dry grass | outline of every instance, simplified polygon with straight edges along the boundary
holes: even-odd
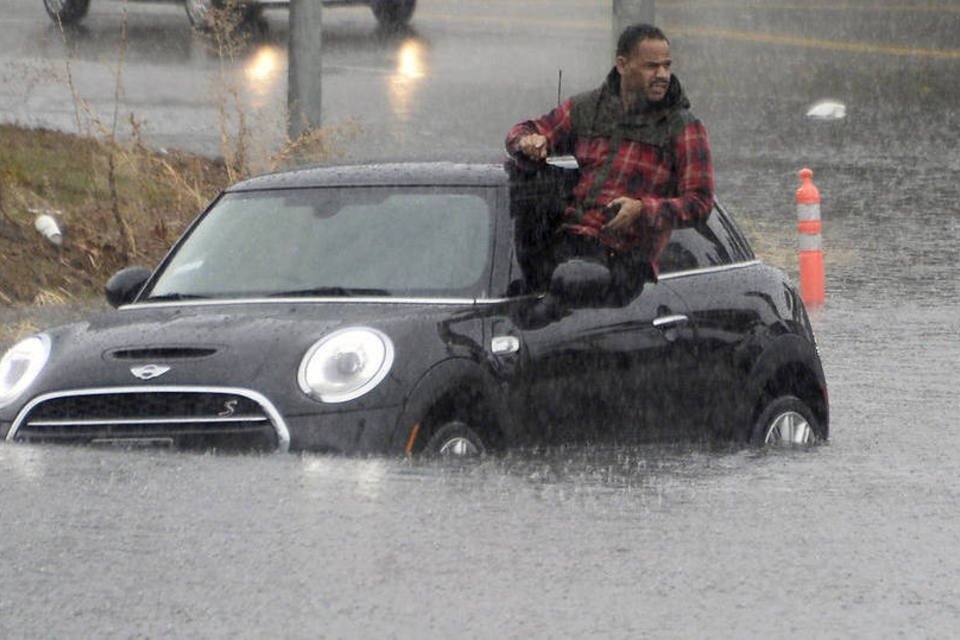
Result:
[[[117,270],[130,264],[154,265],[185,226],[228,182],[223,162],[185,153],[163,154],[151,151],[136,142],[125,145],[44,130],[29,130],[11,126],[0,126],[0,252],[5,266],[0,272],[0,304],[63,301],[97,295],[106,279]],[[63,247],[55,247],[34,230],[34,218],[41,211],[55,211],[67,227]],[[118,210],[124,224],[118,224]]]
[[[20,340],[37,332],[40,328],[33,320],[27,319],[21,319],[8,323],[0,323],[0,347],[6,348]]]

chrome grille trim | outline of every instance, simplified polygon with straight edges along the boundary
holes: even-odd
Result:
[[[183,418],[109,419],[92,420],[88,419],[62,420],[32,420],[28,423],[31,427],[36,426],[40,427],[85,426],[131,425],[151,424],[155,425],[170,424],[216,424],[246,422],[253,423],[261,423],[268,422],[267,417],[247,416],[237,416],[235,417]]]
[[[239,396],[252,401],[259,405],[273,427],[277,438],[277,450],[283,452],[289,451],[290,436],[287,424],[278,410],[264,395],[248,389],[231,387],[193,386],[174,386],[146,385],[131,387],[111,387],[67,390],[43,394],[34,398],[21,409],[6,436],[6,441],[14,441],[19,431],[32,411],[41,404],[54,400],[68,398],[103,395],[146,394],[182,393],[189,394],[219,394]],[[37,426],[97,426],[113,424],[147,424],[147,418],[95,420],[94,424],[84,423],[84,419],[37,421]],[[182,423],[208,423],[252,421],[251,417],[233,416],[222,418],[211,416],[206,418],[195,418],[184,417]],[[158,419],[159,424],[178,424],[178,417],[169,419]],[[253,417],[256,421],[263,422],[263,418]],[[41,421],[49,424],[40,425]]]

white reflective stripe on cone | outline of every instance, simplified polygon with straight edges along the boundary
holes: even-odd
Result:
[[[799,221],[816,220],[820,220],[821,216],[820,208],[820,204],[797,204],[797,217]]]
[[[823,248],[821,235],[817,234],[813,235],[809,234],[799,234],[798,239],[798,247],[800,251],[819,251]]]

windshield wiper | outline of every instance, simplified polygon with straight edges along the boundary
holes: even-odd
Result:
[[[270,297],[301,297],[324,296],[347,297],[376,296],[389,296],[390,294],[387,290],[383,289],[365,288],[348,288],[336,286],[320,287],[292,290],[273,293],[269,294]]]

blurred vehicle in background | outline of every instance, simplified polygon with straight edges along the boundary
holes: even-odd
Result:
[[[270,7],[285,7],[289,5],[288,0],[182,0],[192,26],[202,29],[208,28],[212,9],[222,9],[239,12],[244,20],[256,19],[262,9]],[[407,24],[414,13],[417,0],[322,0],[324,6],[344,6],[365,5],[370,7],[380,26],[384,28],[396,28]],[[43,0],[46,11],[54,22],[64,25],[77,24],[87,13],[91,0]]]

